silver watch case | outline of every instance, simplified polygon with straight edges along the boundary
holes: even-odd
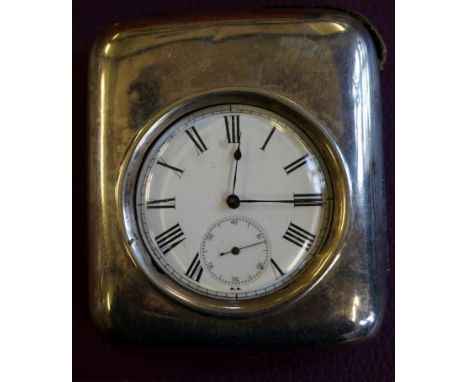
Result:
[[[90,64],[90,128],[89,177],[90,309],[95,323],[108,336],[122,340],[140,343],[207,343],[232,345],[245,344],[305,344],[314,345],[346,343],[367,338],[374,334],[382,319],[384,296],[384,263],[386,254],[381,129],[377,50],[368,31],[356,18],[342,12],[323,10],[280,11],[168,20],[146,20],[116,25],[102,34],[93,47]],[[132,237],[125,228],[127,207],[122,196],[127,191],[122,177],[142,136],[154,125],[202,100],[230,97],[234,94],[245,102],[247,95],[261,95],[262,107],[282,104],[310,119],[328,142],[337,164],[336,180],[342,183],[343,204],[340,236],[334,243],[335,255],[316,280],[301,280],[306,284],[300,292],[264,309],[251,309],[238,316],[197,307],[196,296],[173,294],[163,287],[153,284],[134,261]]]

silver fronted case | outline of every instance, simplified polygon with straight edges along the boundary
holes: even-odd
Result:
[[[252,344],[301,344],[318,345],[347,343],[368,338],[374,334],[382,319],[384,302],[384,265],[386,258],[386,243],[378,61],[375,46],[367,29],[355,18],[344,13],[326,10],[294,10],[169,20],[147,20],[117,25],[105,32],[97,41],[91,54],[90,71],[90,160],[89,177],[90,306],[94,321],[105,334],[117,339],[140,343],[207,343],[231,345]],[[216,301],[189,291],[155,269],[153,278],[144,267],[145,251],[137,232],[133,231],[135,215],[133,203],[137,171],[149,146],[173,122],[198,109],[228,103],[247,104],[268,109],[300,126],[306,138],[311,140],[325,162],[336,198],[329,238],[321,250],[321,259],[280,291],[264,298],[238,302]]]

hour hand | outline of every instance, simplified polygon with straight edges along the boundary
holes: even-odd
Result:
[[[235,167],[235,168],[233,180],[232,194],[235,195],[235,189],[237,178],[237,174],[238,162],[241,158],[242,156],[240,148],[240,141],[236,150],[234,153]]]
[[[312,193],[310,194],[294,194],[292,200],[276,199],[243,199],[239,200],[240,204],[245,203],[273,203],[292,204],[296,207],[303,206],[323,206],[323,198],[322,194],[318,193]]]
[[[238,163],[242,156],[242,154],[240,148],[240,142],[239,140],[238,146],[234,154],[235,165],[233,181],[232,192],[227,198],[226,202],[229,207],[234,209],[239,207],[239,197],[235,194],[235,190],[237,179],[237,175]],[[240,135],[239,138],[240,140]]]

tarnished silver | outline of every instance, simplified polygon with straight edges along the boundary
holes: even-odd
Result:
[[[383,175],[378,65],[374,44],[366,28],[351,16],[333,11],[297,10],[258,14],[238,14],[235,19],[154,21],[118,25],[104,33],[96,43],[91,56],[90,97],[90,299],[92,316],[101,330],[111,336],[136,342],[204,342],[232,344],[324,344],[348,342],[371,336],[379,325],[383,314],[385,238]],[[328,262],[315,274],[297,279],[296,286],[276,300],[265,301],[264,310],[252,305],[237,318],[209,305],[210,301],[182,290],[162,274],[158,276],[164,285],[155,286],[133,261],[138,245],[138,234],[132,235],[132,213],[126,196],[132,193],[131,177],[123,177],[145,152],[145,146],[173,121],[196,108],[223,102],[246,103],[265,107],[307,127],[317,142],[339,197]],[[193,308],[197,303],[210,315]],[[143,139],[152,128],[151,139]]]

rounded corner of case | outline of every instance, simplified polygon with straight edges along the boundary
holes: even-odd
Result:
[[[96,60],[102,58],[106,58],[110,57],[108,53],[109,53],[109,48],[112,43],[115,42],[122,29],[122,27],[119,23],[115,23],[99,31],[94,40],[92,46],[90,50],[90,62],[92,63]]]
[[[112,338],[111,312],[101,305],[97,303],[91,301],[89,307],[89,312],[92,324],[103,336],[107,338]]]
[[[383,311],[375,312],[370,311],[368,317],[355,322],[355,327],[353,331],[347,335],[347,342],[352,343],[356,342],[357,343],[366,342],[372,339],[377,336],[381,328],[383,320]]]
[[[356,37],[369,42],[372,47],[375,51],[379,63],[379,67],[382,71],[386,62],[387,52],[386,45],[380,33],[367,17],[360,13],[352,10],[344,10],[340,10],[340,18],[347,25],[348,29],[354,33]]]

